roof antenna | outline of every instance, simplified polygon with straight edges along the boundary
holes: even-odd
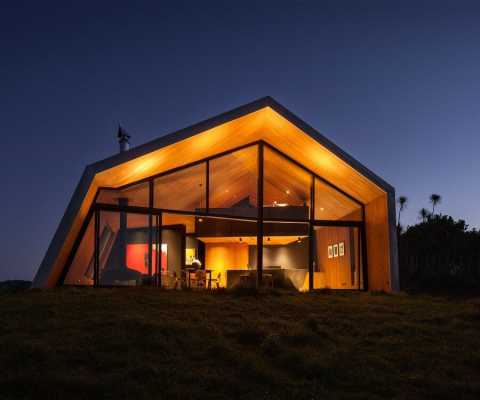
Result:
[[[120,148],[120,153],[127,151],[130,149],[130,145],[129,140],[131,136],[129,135],[127,131],[122,128],[119,124],[117,135],[118,140]]]

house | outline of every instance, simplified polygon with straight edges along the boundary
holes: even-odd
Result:
[[[154,285],[171,288],[186,286],[232,287],[242,284],[286,286],[302,291],[320,288],[398,291],[398,259],[395,226],[395,189],[270,97],[265,97],[220,115],[92,164],[85,170],[35,277],[33,287],[47,288],[62,285],[110,286]],[[122,147],[128,142],[128,136],[120,131]]]

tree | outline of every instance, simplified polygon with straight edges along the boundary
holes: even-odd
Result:
[[[403,287],[422,288],[442,288],[448,290],[463,288],[470,290],[478,290],[480,283],[480,230],[470,229],[464,220],[454,220],[451,216],[437,215],[433,218],[426,217],[426,222],[411,226],[399,237],[399,258],[402,283]],[[425,214],[431,216],[430,211],[425,210],[419,214],[423,218]]]
[[[406,207],[408,200],[409,199],[405,196],[400,196],[397,201],[398,201],[399,207],[397,225],[399,229],[401,227],[400,222],[401,213]]]
[[[430,201],[432,205],[432,215],[434,215],[435,211],[435,207],[440,203],[442,199],[440,195],[436,194],[432,194],[430,197]]]
[[[419,216],[422,221],[423,222],[425,223],[430,216],[430,212],[425,208],[422,208],[419,213]]]

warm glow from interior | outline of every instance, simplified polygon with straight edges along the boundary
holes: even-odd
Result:
[[[222,152],[258,140],[264,140],[307,167],[364,203],[369,203],[385,195],[383,190],[325,147],[271,108],[267,107],[202,132],[121,164],[97,173],[66,236],[61,249],[52,264],[48,280],[50,286],[56,282],[99,186],[116,187],[136,181]]]

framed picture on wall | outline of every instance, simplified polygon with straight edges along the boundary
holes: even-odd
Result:
[[[333,247],[333,254],[334,258],[337,258],[339,253],[339,248],[338,244],[334,244]]]
[[[345,255],[345,246],[344,242],[340,242],[339,245],[339,256],[341,257]]]
[[[328,247],[328,256],[329,260],[331,258],[333,258],[333,247],[334,246],[330,245]]]

